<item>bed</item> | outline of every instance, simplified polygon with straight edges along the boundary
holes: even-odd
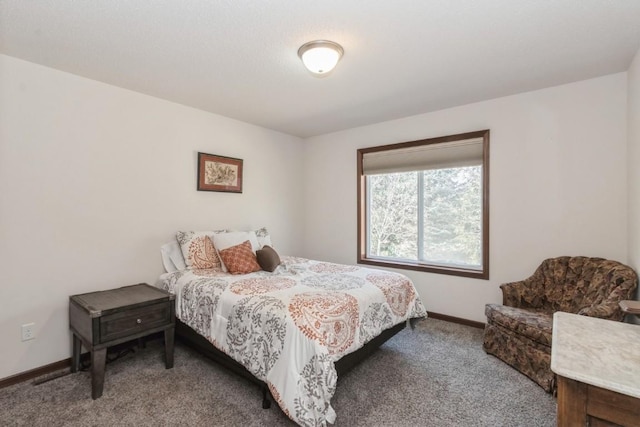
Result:
[[[267,407],[269,394],[288,417],[302,426],[316,426],[334,422],[337,416],[330,403],[336,387],[338,377],[347,371],[361,359],[402,329],[408,321],[425,317],[426,311],[410,280],[404,275],[373,269],[316,261],[295,257],[283,257],[280,264],[273,272],[259,271],[237,275],[209,269],[185,269],[163,274],[157,285],[176,295],[177,336],[229,369],[241,374],[263,386],[263,407]]]

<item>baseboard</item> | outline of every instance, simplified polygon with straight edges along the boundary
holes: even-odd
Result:
[[[0,389],[19,383],[28,381],[36,378],[45,375],[67,368],[71,366],[71,357],[63,360],[59,361],[23,372],[10,376],[0,380]]]
[[[19,383],[28,381],[71,367],[71,358],[68,358],[26,371],[1,379],[0,380],[0,389]],[[143,343],[136,340],[130,341],[108,348],[116,350],[130,345],[135,342],[142,346],[147,340],[161,337],[161,333],[156,333],[143,338]],[[89,352],[83,352],[80,357],[81,364],[88,363],[91,356]],[[108,359],[106,363],[110,363]]]
[[[67,368],[71,366],[71,357],[63,360],[10,376],[0,380],[0,389],[19,383],[24,382]],[[433,312],[428,312],[428,317],[434,319],[460,324],[477,328],[484,329],[485,325],[484,323],[456,317]],[[88,359],[89,353],[85,353],[81,356],[83,360]]]
[[[481,329],[485,328],[485,323],[470,320],[456,317],[438,313],[428,311],[428,318],[436,319],[454,323],[456,323]]]

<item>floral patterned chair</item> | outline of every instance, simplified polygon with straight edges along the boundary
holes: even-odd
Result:
[[[555,374],[550,370],[553,312],[560,311],[619,321],[623,320],[624,314],[618,305],[619,301],[631,298],[638,281],[635,271],[627,266],[615,261],[596,258],[564,256],[545,260],[530,278],[521,281],[500,285],[503,295],[503,305],[487,304],[485,310],[487,321],[484,333],[483,346],[486,352],[499,358],[533,380],[548,392],[556,392]]]

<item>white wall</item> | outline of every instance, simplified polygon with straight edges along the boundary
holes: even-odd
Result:
[[[180,229],[242,228],[267,226],[280,253],[299,253],[302,211],[298,201],[302,194],[301,139],[93,81],[9,57],[0,54],[0,270],[2,277],[0,288],[0,378],[70,357],[67,307],[69,295],[142,282],[154,283],[163,271],[158,248]],[[197,151],[244,158],[244,194],[196,192]],[[21,343],[20,325],[35,321],[37,339]]]
[[[355,264],[357,255],[356,228],[356,149],[485,129],[491,129],[490,154],[490,281],[402,270],[412,278],[429,311],[484,322],[484,304],[501,301],[499,284],[528,277],[544,258],[565,255],[601,256],[626,262],[627,257],[626,110],[626,73],[620,73],[595,79],[348,130],[308,139],[305,144],[306,195],[305,204],[305,257]]]
[[[628,170],[628,239],[629,263],[636,271],[640,271],[640,49],[627,72],[628,97],[627,102],[627,120],[628,154],[627,158],[628,162],[627,166]],[[640,300],[640,290],[636,294],[636,298]]]
[[[408,271],[430,311],[484,322],[484,303],[501,301],[498,284],[527,277],[543,258],[567,254],[612,257],[640,269],[640,226],[636,220],[640,211],[640,173],[635,166],[640,160],[640,53],[628,72],[302,140],[297,138],[0,55],[0,267],[2,272],[0,326],[0,378],[70,357],[67,309],[68,295],[140,282],[154,282],[162,271],[158,247],[180,229],[244,228],[268,226],[279,252],[353,264],[356,259],[356,149],[489,128],[491,132],[491,276],[489,281]],[[243,158],[245,167],[244,194],[196,192],[197,151]],[[35,321],[37,339],[20,342],[20,325]]]

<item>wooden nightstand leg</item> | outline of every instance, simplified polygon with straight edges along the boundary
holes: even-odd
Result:
[[[80,360],[81,348],[82,344],[80,338],[73,333],[72,334],[73,342],[72,359],[71,368],[71,372],[74,373],[78,371],[80,367]]]
[[[164,333],[165,343],[165,365],[166,369],[172,368],[174,364],[174,343],[175,327],[166,328]]]
[[[99,350],[93,350],[91,353],[91,359],[92,367],[91,365],[92,388],[92,399],[96,399],[102,396],[104,383],[107,347]]]

